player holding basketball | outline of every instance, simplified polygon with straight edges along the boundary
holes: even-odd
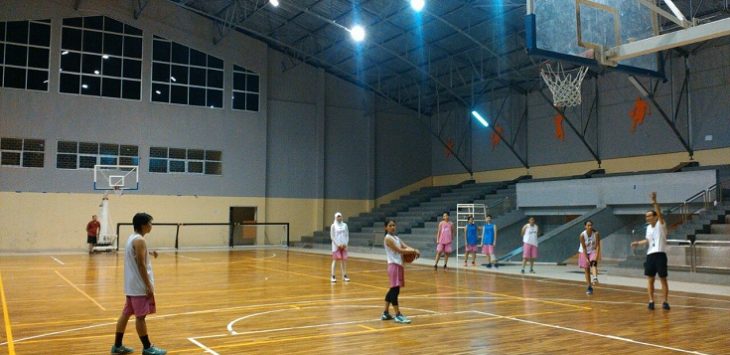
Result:
[[[530,264],[530,273],[535,273],[534,268],[534,261],[538,256],[538,233],[539,229],[535,222],[535,218],[529,216],[528,223],[522,227],[521,233],[523,240],[523,257],[521,273],[524,274],[527,261],[529,260]]]
[[[586,294],[591,295],[593,294],[593,286],[598,283],[598,271],[597,266],[600,259],[600,235],[598,231],[593,228],[593,224],[591,220],[587,220],[584,225],[585,229],[579,236],[579,267],[585,270],[585,277],[587,284],[587,289]],[[594,276],[591,282],[591,274]]]
[[[442,221],[439,223],[436,234],[436,241],[437,245],[436,250],[436,257],[434,267],[435,271],[438,267],[438,263],[442,254],[444,255],[444,269],[446,269],[449,255],[452,251],[452,245],[454,230],[453,223],[449,221],[449,212],[444,212],[442,216]]]
[[[145,213],[137,213],[133,218],[134,233],[129,238],[126,245],[124,259],[125,268],[124,279],[126,302],[123,310],[117,322],[115,340],[111,350],[111,354],[127,354],[133,352],[133,349],[123,345],[122,341],[128,321],[132,314],[136,317],[135,324],[138,335],[143,345],[143,355],[165,355],[167,351],[153,346],[149,340],[145,318],[149,314],[154,314],[156,310],[154,294],[154,277],[151,263],[148,257],[148,253],[145,237],[152,229],[152,217]],[[149,253],[157,259],[158,253],[154,251]]]
[[[401,288],[405,285],[403,261],[404,255],[420,255],[419,251],[410,247],[405,243],[401,241],[396,232],[397,228],[395,220],[386,218],[385,225],[384,247],[386,254],[388,266],[387,268],[390,285],[390,288],[385,297],[385,308],[380,320],[389,320],[393,319],[396,323],[411,323],[411,320],[402,314],[399,309],[398,296]],[[395,317],[391,316],[389,311],[391,303],[396,313]]]
[[[343,279],[346,283],[350,281],[346,271],[346,261],[348,256],[347,252],[347,248],[349,241],[349,232],[347,224],[343,222],[343,215],[338,211],[334,216],[334,221],[330,228],[330,235],[332,242],[332,253],[331,276],[331,282],[336,283],[335,270],[337,260],[340,260],[341,272],[343,276]]]
[[[648,245],[647,254],[644,273],[647,278],[648,283],[647,288],[649,298],[648,309],[654,310],[654,284],[655,278],[658,272],[660,278],[664,299],[662,306],[663,310],[670,310],[668,299],[669,288],[667,278],[668,274],[667,269],[667,230],[664,218],[659,205],[656,199],[656,192],[652,192],[650,196],[653,208],[645,213],[645,219],[647,223],[645,239],[641,241],[635,241],[631,243],[632,248],[641,245]]]

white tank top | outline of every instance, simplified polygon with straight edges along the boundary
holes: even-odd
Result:
[[[531,226],[527,223],[525,226],[525,232],[523,236],[523,243],[524,243],[536,246],[538,245],[538,238],[537,233],[538,229],[537,225]]]
[[[130,296],[142,296],[146,295],[146,286],[140,274],[136,263],[135,252],[133,245],[134,241],[141,238],[144,240],[142,236],[136,233],[129,237],[126,245],[124,258],[125,266],[124,272],[125,280],[125,295]],[[145,253],[145,260],[146,270],[151,284],[154,288],[154,278],[151,263],[148,256],[148,253]]]
[[[384,248],[386,252],[387,260],[389,264],[391,263],[401,265],[403,264],[402,255],[396,251],[392,249],[385,243],[389,238],[393,240],[394,244],[400,248],[401,244],[400,239],[396,236],[391,235],[387,234],[384,239]]]
[[[587,237],[587,234],[585,230],[581,233],[581,236],[583,236],[587,251],[588,254],[592,254],[596,249],[597,247],[596,230],[592,231],[591,235]],[[579,243],[579,253],[583,253],[583,248],[582,244]]]
[[[654,227],[651,226],[651,224],[647,225],[645,238],[647,239],[648,243],[647,255],[655,253],[665,253],[667,248],[667,229],[665,224],[661,223],[661,221],[657,221]]]

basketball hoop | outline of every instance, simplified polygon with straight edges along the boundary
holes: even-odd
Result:
[[[540,73],[543,79],[547,85],[553,96],[554,105],[557,107],[574,107],[581,104],[581,84],[589,68],[584,66],[569,70],[564,70],[561,63],[559,61],[554,69],[548,62],[541,68]]]
[[[116,196],[119,196],[123,195],[123,191],[125,191],[119,186],[115,186],[114,185],[113,190]]]

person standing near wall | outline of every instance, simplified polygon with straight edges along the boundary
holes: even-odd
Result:
[[[521,273],[524,274],[527,261],[530,261],[530,273],[535,273],[534,268],[534,262],[538,255],[538,233],[539,229],[535,222],[535,218],[529,216],[528,223],[522,227],[521,233],[523,240],[523,259]]]
[[[482,252],[488,259],[488,263],[487,267],[491,268],[493,264],[495,268],[498,268],[497,260],[495,254],[494,248],[496,247],[497,237],[497,226],[492,223],[492,216],[487,214],[486,218],[486,222],[483,226],[482,239]]]
[[[646,260],[644,264],[645,269],[644,273],[647,278],[647,290],[649,298],[648,307],[649,310],[654,310],[654,284],[656,275],[659,275],[663,293],[664,299],[662,306],[663,310],[670,310],[668,299],[669,290],[667,278],[668,274],[667,267],[667,230],[665,220],[658,203],[656,199],[656,192],[652,192],[650,196],[653,209],[645,212],[645,219],[647,223],[645,239],[640,241],[632,241],[631,246],[635,248],[640,245],[648,245]]]
[[[87,234],[88,252],[92,255],[94,246],[96,245],[98,241],[97,239],[100,232],[101,226],[97,219],[97,215],[92,215],[92,220],[88,222],[86,228]]]
[[[452,251],[452,244],[454,232],[453,223],[449,221],[449,212],[444,212],[442,215],[442,220],[437,227],[436,238],[437,247],[436,248],[436,256],[434,266],[435,271],[438,267],[438,263],[442,254],[444,255],[444,269],[446,269],[449,255]]]
[[[341,270],[344,282],[349,282],[350,280],[346,271],[346,261],[348,257],[347,250],[349,239],[349,230],[347,224],[343,222],[343,215],[338,211],[334,216],[334,220],[330,228],[330,235],[332,243],[332,253],[331,276],[331,282],[336,283],[335,269],[337,260],[340,260]]]

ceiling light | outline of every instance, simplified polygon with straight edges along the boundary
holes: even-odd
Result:
[[[365,30],[362,26],[358,25],[354,25],[350,30],[350,33],[353,40],[357,42],[360,42],[364,40],[366,36]]]
[[[279,1],[277,0],[270,0],[269,2],[272,6],[277,7],[279,6]]]
[[[425,4],[425,0],[411,0],[410,3],[411,6],[414,11],[419,12],[424,9]]]
[[[471,113],[484,127],[488,127],[489,125],[487,121],[476,111],[472,111]]]

